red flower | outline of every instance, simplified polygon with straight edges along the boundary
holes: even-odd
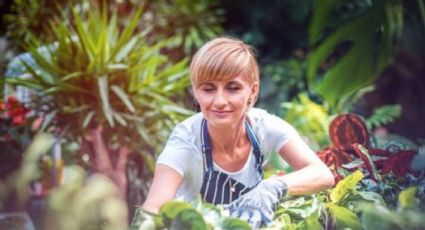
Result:
[[[25,123],[27,114],[28,114],[29,110],[20,104],[16,97],[12,96],[8,96],[7,99],[6,103],[4,106],[5,114],[6,118],[12,119],[12,125],[22,125]]]

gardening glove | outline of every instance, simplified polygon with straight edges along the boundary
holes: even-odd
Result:
[[[137,208],[135,212],[135,214],[131,223],[130,226],[129,230],[142,230],[140,229],[147,230],[152,230],[156,229],[154,219],[156,215],[147,211],[146,211],[141,208]]]
[[[273,220],[274,216],[274,211],[277,205],[278,201],[286,195],[288,190],[288,186],[282,177],[274,176],[267,179],[261,181],[257,186],[247,193],[237,199],[231,203],[226,207],[229,211],[232,217],[236,217],[248,222],[254,229],[259,228],[262,224],[267,225]]]

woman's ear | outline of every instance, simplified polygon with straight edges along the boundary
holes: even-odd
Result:
[[[258,82],[254,82],[251,88],[251,96],[252,98],[256,98],[258,94],[259,90],[259,86]]]

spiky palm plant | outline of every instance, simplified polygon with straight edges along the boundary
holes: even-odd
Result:
[[[80,15],[76,7],[72,7],[72,16],[67,22],[55,20],[49,22],[56,42],[47,46],[46,54],[40,54],[37,48],[42,44],[34,42],[28,46],[36,65],[23,64],[32,77],[28,79],[15,79],[8,82],[26,86],[36,92],[35,104],[45,115],[43,130],[52,127],[66,137],[81,143],[81,154],[89,153],[92,170],[108,175],[121,190],[122,198],[125,198],[126,180],[126,164],[128,155],[133,152],[142,153],[146,167],[153,168],[153,157],[168,135],[171,128],[179,121],[192,113],[182,107],[183,91],[189,85],[187,61],[183,60],[173,64],[160,51],[169,43],[167,39],[147,44],[145,36],[148,31],[135,31],[142,14],[142,10],[138,10],[129,18],[125,27],[120,28],[116,14],[109,14],[105,6],[100,9],[92,9],[85,15]]]

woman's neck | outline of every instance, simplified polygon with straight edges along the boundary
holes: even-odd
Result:
[[[246,145],[249,141],[247,137],[244,122],[244,120],[242,120],[235,124],[230,127],[222,128],[224,127],[214,127],[208,126],[209,133],[214,152],[219,153],[227,154],[231,157],[234,154],[238,152],[237,149],[242,147]]]

